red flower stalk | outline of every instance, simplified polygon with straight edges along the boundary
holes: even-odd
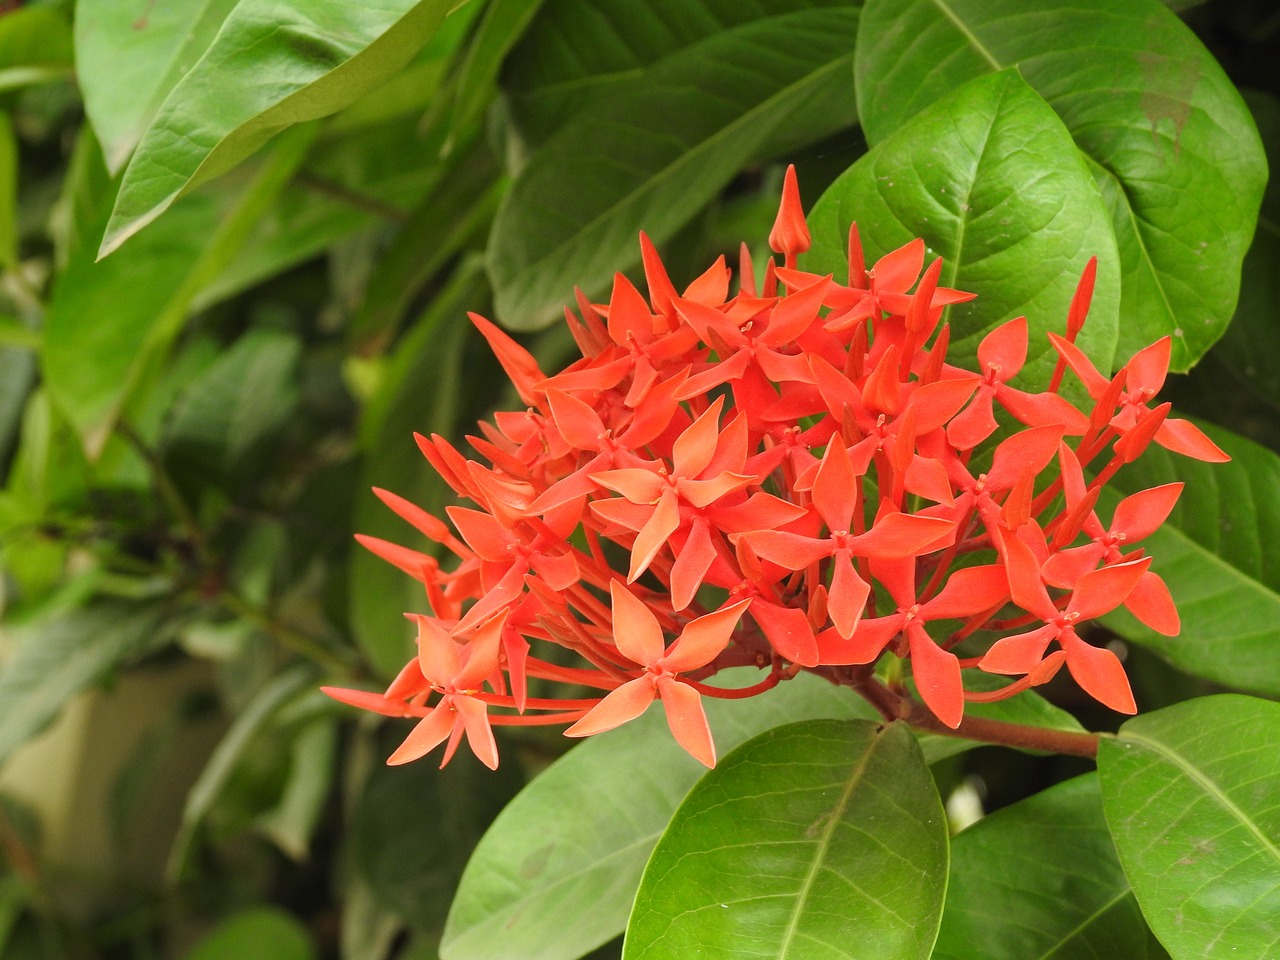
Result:
[[[757,279],[745,273],[734,295],[723,259],[679,292],[647,237],[640,240],[648,298],[620,274],[606,305],[579,297],[567,319],[583,357],[549,377],[520,344],[484,318],[473,316],[527,408],[481,424],[472,459],[441,437],[417,438],[426,458],[467,505],[447,508],[442,520],[383,490],[377,495],[430,542],[424,550],[361,537],[366,547],[423,583],[432,615],[415,614],[419,652],[384,693],[326,688],[337,700],[387,715],[419,718],[391,762],[411,760],[444,743],[446,761],[464,737],[483,763],[497,765],[493,725],[570,722],[569,736],[590,736],[634,719],[658,699],[676,740],[701,763],[714,765],[715,747],[700,698],[755,696],[805,668],[854,687],[889,712],[865,682],[888,656],[910,668],[922,703],[947,728],[961,725],[965,701],[991,701],[1047,681],[1063,663],[1084,690],[1116,711],[1135,710],[1120,660],[1088,639],[1085,623],[1123,604],[1155,630],[1176,632],[1177,615],[1166,587],[1136,543],[1155,531],[1173,508],[1180,486],[1162,486],[1124,499],[1106,527],[1094,512],[1102,486],[1151,442],[1206,461],[1226,456],[1194,426],[1150,405],[1168,370],[1167,340],[1144,349],[1108,379],[1074,343],[1087,312],[1096,266],[1088,265],[1062,329],[1049,337],[1061,360],[1046,390],[1018,380],[1027,354],[1028,323],[1020,317],[997,326],[980,341],[976,372],[949,365],[943,309],[973,295],[937,286],[941,262],[925,265],[923,240],[886,253],[868,270],[856,227],[850,230],[848,282],[796,268],[810,241],[792,168],[769,244],[785,258]],[[766,679],[735,691],[705,683],[723,667],[768,667]],[[962,677],[971,668],[1016,678],[1001,692],[965,692]],[[1057,391],[1067,368],[1082,381],[1094,405],[1080,411]],[[542,696],[557,683],[574,688],[573,697]],[[576,666],[547,653],[556,646],[576,654]],[[893,696],[909,696],[895,668]]]

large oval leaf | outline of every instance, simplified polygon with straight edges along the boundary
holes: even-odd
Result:
[[[752,159],[811,142],[853,121],[849,63],[858,11],[841,8],[797,11],[750,22],[683,49],[655,64],[632,82],[594,100],[532,155],[499,209],[488,253],[488,265],[495,289],[497,317],[508,326],[525,329],[549,324],[571,300],[575,285],[596,294],[616,273],[639,262],[638,232],[643,229],[659,244],[686,223]]]
[[[1200,425],[1233,458],[1229,464],[1207,464],[1152,447],[1142,458],[1119,473],[1111,485],[1126,494],[1174,481],[1186,482],[1178,504],[1163,527],[1141,544],[1155,559],[1152,569],[1166,581],[1180,613],[1183,628],[1177,637],[1165,637],[1144,626],[1122,609],[1106,617],[1104,623],[1126,638],[1156,652],[1182,670],[1242,689],[1280,697],[1280,455],[1211,424]],[[1105,487],[1099,515],[1108,521],[1121,493]]]
[[[1238,93],[1208,51],[1173,13],[1156,0],[1033,0],[868,0],[859,32],[856,62],[859,116],[871,143],[884,139],[916,112],[971,78],[1014,66],[1061,116],[1106,197],[1122,260],[1121,355],[1126,356],[1167,333],[1174,336],[1173,370],[1187,370],[1221,334],[1231,317],[1238,291],[1240,263],[1251,239],[1267,170],[1255,127]]]
[[[762,734],[731,753],[690,792],[648,860],[627,931],[623,960],[676,960],[706,952],[739,960],[904,960],[929,957],[936,937],[946,885],[948,842],[946,820],[934,783],[909,727],[865,721],[816,720],[787,725]]]
[[[844,277],[849,223],[856,220],[869,261],[921,235],[932,253],[945,259],[941,283],[980,294],[977,300],[949,308],[953,362],[974,363],[979,339],[991,328],[1018,315],[1026,315],[1032,336],[1022,384],[1046,383],[1057,357],[1043,333],[1061,329],[1079,276],[1091,256],[1099,256],[1099,271],[1092,309],[1079,344],[1101,363],[1109,362],[1115,345],[1119,287],[1114,240],[1098,191],[1072,146],[1071,137],[1050,108],[1013,70],[973,80],[915,116],[877,145],[834,182],[814,207],[810,220],[814,247],[802,262],[807,269]]]
[[[1220,695],[1185,702],[1127,721],[1116,737],[1101,739],[1098,760],[1104,808],[1119,857],[1149,924],[1174,958],[1234,958],[1238,960],[1269,960],[1280,954],[1280,704],[1237,695]]]
[[[100,142],[109,172],[114,175],[121,169],[167,95],[206,50],[237,0],[179,0],[157,4],[151,0],[78,0],[75,12],[76,74],[85,103],[85,111]]]
[[[441,947],[443,960],[571,960],[622,933],[646,859],[682,798],[706,771],[674,742],[657,710],[632,723],[586,741],[542,773],[508,806],[475,850],[457,893]],[[724,751],[773,726],[804,718],[870,716],[870,708],[856,695],[804,673],[763,696],[748,701],[703,699],[717,744]],[[747,671],[725,674],[728,685],[751,683],[758,673]]]
[[[675,52],[719,33],[757,20],[808,8],[850,5],[849,0],[613,0],[603,4],[593,0],[543,0],[532,22],[502,68],[502,81],[513,119],[522,138],[532,146],[540,144],[574,114],[607,90],[634,82],[643,70]]]
[[[396,74],[434,32],[453,0],[389,0],[377,5],[339,0],[312,0],[304,6],[279,4],[273,0],[241,0],[202,57],[172,90],[148,128],[129,163],[99,253],[108,254],[170,206],[181,194],[237,165],[278,132],[297,123],[335,113]]]
[[[1094,960],[1100,957],[1122,957],[1126,960],[1154,960],[1165,955],[1149,931],[1118,860],[1104,819],[1097,777],[1091,774],[1060,784],[980,820],[953,839],[950,883],[934,960],[1027,960],[1031,958]]]

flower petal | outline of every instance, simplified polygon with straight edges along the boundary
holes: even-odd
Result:
[[[614,642],[620,652],[635,663],[647,667],[658,661],[664,655],[665,643],[661,626],[652,611],[624,585],[617,580],[611,580],[610,585]]]
[[[609,693],[584,716],[566,730],[564,735],[574,737],[585,737],[617,727],[643,714],[655,698],[656,692],[652,675],[646,674],[619,687]]]
[[[670,677],[662,677],[657,682],[668,724],[675,739],[690,755],[709,768],[714,767],[716,760],[716,753],[713,739],[699,695],[693,688]]]
[[[655,664],[672,673],[687,672],[705,666],[726,648],[742,615],[752,602],[748,599],[733,603],[689,622],[665,654]]]

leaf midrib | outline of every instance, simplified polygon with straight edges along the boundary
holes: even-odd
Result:
[[[1267,837],[1256,824],[1217,783],[1204,774],[1202,770],[1180,754],[1175,752],[1162,742],[1139,734],[1122,732],[1117,739],[1139,744],[1148,748],[1180,770],[1198,785],[1225,810],[1248,828],[1258,842],[1280,866],[1280,848]]]

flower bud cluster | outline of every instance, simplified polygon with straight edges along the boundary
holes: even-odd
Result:
[[[755,695],[807,668],[840,683],[890,657],[909,667],[918,695],[943,725],[958,727],[967,701],[1003,698],[1048,681],[1063,665],[1086,693],[1119,712],[1136,710],[1124,669],[1114,653],[1081,636],[1080,624],[1123,605],[1154,631],[1176,634],[1179,620],[1168,591],[1139,544],[1169,516],[1181,487],[1173,483],[1126,497],[1105,525],[1095,510],[1103,484],[1151,443],[1203,460],[1227,459],[1195,426],[1150,403],[1168,371],[1168,338],[1139,352],[1111,378],[1098,371],[1075,343],[1091,298],[1095,264],[1085,270],[1061,334],[1048,335],[1059,360],[1047,389],[1035,393],[1012,385],[1028,355],[1028,323],[1020,317],[991,329],[977,349],[977,371],[949,365],[944,309],[972,296],[940,285],[941,259],[925,265],[925,243],[917,239],[866,267],[856,225],[850,228],[848,282],[796,268],[810,240],[791,170],[771,241],[783,264],[770,261],[758,285],[744,247],[735,291],[723,257],[680,293],[645,235],[640,236],[647,296],[620,274],[606,305],[579,300],[566,319],[583,357],[553,376],[493,323],[473,315],[527,409],[496,414],[462,452],[442,436],[417,437],[422,453],[464,502],[438,518],[387,491],[375,491],[389,507],[438,547],[430,553],[363,536],[363,545],[423,583],[431,614],[412,614],[418,651],[384,693],[327,688],[335,699],[387,715],[419,718],[389,762],[409,762],[444,742],[446,762],[463,737],[484,764],[498,765],[493,724],[569,723],[568,735],[586,736],[629,722],[659,700],[678,743],[709,767],[716,755],[701,697]],[[769,671],[752,687],[729,691],[702,682],[723,668],[745,663]],[[997,692],[964,690],[966,668],[1013,678]],[[962,660],[952,648],[992,630],[999,636],[983,653]],[[1091,399],[1081,410],[1058,391],[1068,368]],[[530,679],[564,684],[575,697],[531,697]]]

